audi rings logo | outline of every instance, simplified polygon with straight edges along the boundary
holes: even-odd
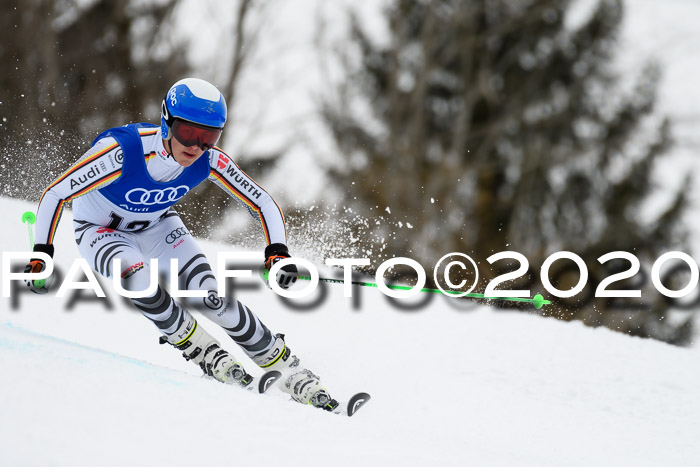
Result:
[[[170,232],[166,237],[166,241],[169,245],[173,243],[178,239],[183,236],[189,235],[190,234],[186,228],[182,227],[180,227]]]
[[[184,196],[189,190],[189,186],[182,185],[175,188],[171,187],[160,189],[148,190],[141,188],[135,188],[126,193],[125,199],[132,204],[150,206],[158,204],[172,204]]]

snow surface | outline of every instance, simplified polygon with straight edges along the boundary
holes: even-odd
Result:
[[[105,300],[78,300],[69,308],[70,297],[36,296],[23,291],[0,301],[0,466],[306,465],[390,465],[589,466],[593,465],[692,466],[700,460],[700,400],[700,352],[538,316],[492,309],[438,296],[413,312],[397,308],[376,289],[353,290],[358,300],[343,298],[342,286],[327,286],[319,304],[295,311],[256,279],[236,281],[235,296],[251,307],[274,332],[286,332],[289,345],[318,374],[335,397],[342,399],[364,389],[374,397],[353,419],[339,417],[290,402],[276,387],[263,397],[200,378],[198,369],[169,346],[157,345],[158,330],[140,314],[127,308],[103,280],[112,309],[106,309]],[[0,198],[0,218],[5,219],[2,252],[26,249],[27,233],[19,218],[32,204]],[[56,261],[64,273],[77,254],[67,212],[58,232]],[[261,374],[210,321],[200,320],[255,374]],[[210,260],[230,246],[201,242]],[[298,300],[309,305],[315,298]]]

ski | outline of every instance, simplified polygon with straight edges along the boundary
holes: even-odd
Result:
[[[332,408],[317,407],[321,409],[337,415],[343,415],[351,417],[372,398],[367,392],[359,392],[352,396],[344,405],[333,400],[338,405]],[[253,393],[257,387],[257,393],[264,394],[283,376],[280,371],[272,370],[265,373],[260,378],[255,378],[244,388]],[[257,385],[253,383],[257,380]],[[291,397],[291,401],[295,400]]]
[[[363,406],[372,398],[368,393],[364,392],[360,392],[352,396],[348,401],[344,408],[340,403],[337,409],[332,412],[339,415],[345,415],[351,417]]]
[[[271,370],[263,374],[259,379],[257,387],[259,394],[263,394],[281,377],[281,373],[275,370]],[[250,389],[252,390],[252,386]]]
[[[229,385],[251,392],[259,394],[265,394],[268,389],[274,385],[277,380],[281,377],[281,372],[274,370],[272,370],[265,373],[258,378],[248,374],[243,378],[251,378],[242,384],[233,383],[229,383]],[[221,383],[212,377],[207,375],[202,375],[202,378]],[[256,380],[258,384],[253,384]]]

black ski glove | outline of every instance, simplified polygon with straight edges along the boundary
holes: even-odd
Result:
[[[266,259],[265,262],[265,268],[269,270],[277,261],[290,257],[287,246],[281,243],[274,243],[267,246],[264,253]],[[282,289],[288,289],[298,280],[298,271],[296,265],[290,264],[283,267],[278,271],[275,279],[276,281]]]
[[[53,279],[53,275],[45,279],[34,280],[28,279],[24,281],[28,288],[33,292],[39,294],[44,294],[48,292],[51,283]],[[38,273],[43,271],[46,267],[45,261],[40,259],[32,259],[25,268],[24,273]],[[54,250],[54,246],[51,244],[35,244],[32,251],[45,253],[53,258]]]

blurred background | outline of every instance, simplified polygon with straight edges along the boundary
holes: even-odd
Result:
[[[170,85],[186,75],[211,80],[226,95],[230,116],[220,146],[271,194],[286,212],[292,253],[320,263],[327,257],[372,257],[369,274],[387,258],[405,256],[421,262],[430,277],[436,260],[448,252],[464,252],[479,262],[480,292],[491,278],[518,267],[509,261],[485,262],[494,253],[511,249],[527,256],[530,272],[501,287],[542,290],[538,269],[551,253],[568,249],[585,259],[590,275],[583,293],[560,300],[538,312],[685,346],[693,341],[693,312],[700,303],[697,291],[679,301],[657,293],[648,277],[653,263],[664,251],[677,250],[693,255],[700,223],[694,220],[699,196],[694,184],[696,163],[700,63],[695,56],[700,40],[694,20],[700,17],[700,3],[687,0],[474,0],[293,1],[49,0],[4,0],[0,5],[0,148],[0,194],[36,202],[44,188],[87,150],[93,138],[104,129],[137,121],[159,122],[160,103]],[[213,184],[204,184],[179,204],[179,211],[195,235],[252,248],[264,247],[259,227]],[[604,278],[631,267],[624,259],[601,264],[597,258],[616,249],[631,252],[641,260],[641,272],[609,288],[642,289],[642,299],[601,299],[593,295]],[[549,273],[553,285],[565,291],[576,284],[580,274],[572,262],[558,261]],[[664,285],[681,290],[689,279],[688,267],[671,263],[661,272]],[[395,268],[392,278],[409,284],[415,274]]]

